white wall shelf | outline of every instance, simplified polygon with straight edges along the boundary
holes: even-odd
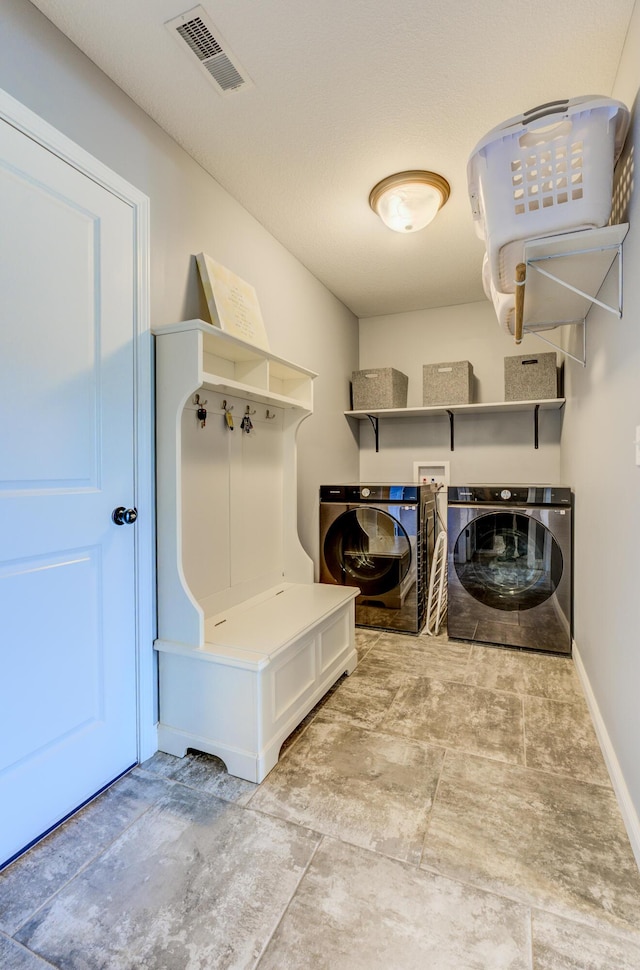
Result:
[[[441,406],[428,406],[408,408],[375,409],[346,411],[345,416],[361,420],[366,419],[370,420],[374,430],[377,453],[379,449],[379,420],[386,418],[427,418],[448,416],[450,424],[450,450],[454,451],[454,428],[456,415],[462,415],[524,411],[531,411],[534,419],[534,447],[538,449],[539,411],[558,410],[564,406],[565,398],[550,399]]]
[[[308,411],[313,410],[313,383],[316,373],[260,348],[255,347],[224,331],[201,320],[192,320],[153,329],[156,336],[164,334],[189,333],[193,334],[194,351],[191,362],[198,373],[198,387],[239,395],[260,403],[271,404],[285,408],[302,408]]]
[[[585,366],[586,360],[586,318],[592,306],[596,305],[620,318],[622,314],[623,279],[622,274],[622,244],[630,225],[624,223],[525,241],[523,248],[523,261],[525,269],[524,296],[522,314],[522,328],[524,333],[531,333],[560,352]],[[580,323],[583,327],[583,357],[577,357],[541,334],[541,330]],[[616,303],[611,305],[598,299],[598,292],[617,257],[618,263],[618,294]]]

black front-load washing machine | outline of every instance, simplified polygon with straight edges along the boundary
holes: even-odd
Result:
[[[483,485],[448,487],[448,635],[453,638],[567,654],[572,651],[572,493],[568,487],[536,485]]]
[[[355,621],[357,626],[416,634],[420,633],[425,623],[426,599],[435,538],[435,501],[431,486],[396,484],[320,486],[320,582],[359,587],[360,592],[355,602]]]

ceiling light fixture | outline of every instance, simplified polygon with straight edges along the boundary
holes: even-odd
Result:
[[[369,205],[389,228],[398,232],[414,232],[425,228],[435,217],[438,211],[448,200],[450,193],[450,186],[445,178],[436,173],[418,170],[411,170],[391,175],[376,184],[369,194]]]

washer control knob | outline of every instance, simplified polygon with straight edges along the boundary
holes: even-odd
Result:
[[[513,496],[512,495],[511,491],[507,489],[503,489],[500,493],[500,495],[503,500],[507,500],[511,498]]]
[[[361,491],[361,497],[366,498],[370,496],[371,492],[370,488],[366,487],[363,487]]]

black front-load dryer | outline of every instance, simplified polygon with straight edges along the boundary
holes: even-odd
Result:
[[[572,637],[572,520],[573,498],[570,488],[544,485],[476,486],[448,487],[448,635],[453,638],[567,654],[571,653]]]
[[[358,587],[361,591],[355,602],[355,621],[358,626],[418,634],[425,623],[426,595],[435,537],[435,505],[433,492],[429,486],[394,484],[322,486],[320,492],[320,582]]]

